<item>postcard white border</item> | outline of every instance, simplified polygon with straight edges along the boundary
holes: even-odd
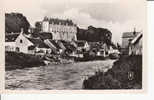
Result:
[[[5,21],[4,16],[4,12],[5,6],[4,8],[2,4],[1,8],[2,6],[0,21],[1,22],[0,25],[1,26],[0,33],[4,33],[4,34],[0,34],[0,40],[2,40],[2,42],[0,42],[1,49],[0,50],[0,55],[1,53],[0,58],[1,58],[0,61],[0,80],[1,80],[0,84],[0,88],[2,93],[16,93],[14,94],[19,93],[17,94],[24,93],[41,93],[46,94],[53,93],[51,94],[59,93],[57,94],[70,93],[68,94],[72,93],[81,94],[79,93],[90,94],[88,93],[92,94],[96,93],[99,94],[103,94],[101,93],[106,94],[110,93],[108,94],[114,94],[121,93],[119,94],[127,93],[125,94],[133,93],[142,94],[147,93],[147,71],[148,69],[147,64],[148,66],[147,62],[148,58],[147,57],[147,38],[148,34],[144,34],[143,37],[143,53],[144,51],[143,56],[143,83],[142,81],[143,85],[143,89],[133,90],[124,90],[126,89],[118,90],[6,90],[5,87],[5,62],[4,58],[5,60],[5,54],[4,56],[5,52],[4,47],[5,34],[4,29],[5,29],[4,23]],[[141,0],[144,2],[145,6],[147,6],[147,4],[146,0]],[[145,27],[147,28],[147,20],[145,23]],[[148,32],[146,29],[144,33],[148,33]]]

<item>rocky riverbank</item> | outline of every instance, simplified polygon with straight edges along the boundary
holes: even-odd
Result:
[[[67,64],[72,63],[75,61],[71,58],[68,58],[60,57],[60,55],[45,55],[41,56],[39,55],[25,54],[23,53],[9,52],[4,53],[6,54],[5,57],[6,57],[5,60],[6,64],[5,62],[5,69],[8,70],[20,69],[27,68],[36,67],[43,66],[51,64],[57,65],[58,64]]]

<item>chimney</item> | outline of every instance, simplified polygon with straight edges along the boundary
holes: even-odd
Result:
[[[134,28],[134,30],[133,34],[136,35],[136,28]]]
[[[21,33],[25,32],[24,31],[23,27],[22,29],[21,27]]]

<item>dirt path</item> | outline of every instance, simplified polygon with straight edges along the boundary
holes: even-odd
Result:
[[[6,89],[16,89],[24,90],[22,89],[35,90],[58,90],[65,89],[72,90],[82,89],[83,76],[89,74],[94,74],[95,70],[99,68],[105,70],[111,68],[112,64],[113,64],[114,60],[103,60],[105,61],[100,61],[82,62],[72,64],[60,65],[54,65],[37,67],[21,69],[14,70],[10,71],[6,71]]]

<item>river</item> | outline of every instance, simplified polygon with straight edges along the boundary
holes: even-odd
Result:
[[[88,75],[92,75],[94,74],[96,70],[100,69],[105,71],[112,67],[112,65],[115,60],[111,60],[107,59],[109,60],[96,61],[80,62],[68,64],[52,65],[36,67],[31,68],[17,69],[16,70],[6,71],[6,73],[5,80],[6,78],[5,84],[5,88],[11,90],[80,90],[82,89],[82,85],[84,78]]]

